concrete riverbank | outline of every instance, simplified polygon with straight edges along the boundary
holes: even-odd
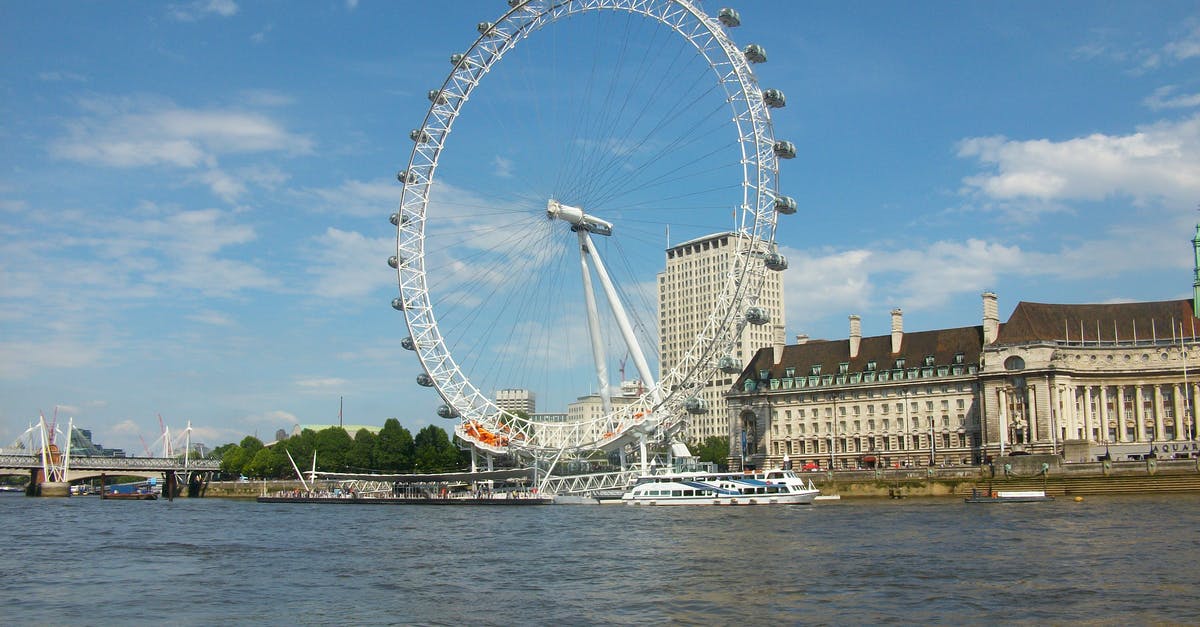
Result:
[[[959,497],[970,494],[973,488],[990,488],[1000,490],[1045,489],[1049,495],[1062,496],[1161,492],[1200,492],[1200,459],[1081,463],[1065,464],[1053,456],[1008,457],[1003,463],[974,467],[862,470],[801,473],[826,495],[838,495],[845,498],[934,497]],[[300,482],[293,480],[271,480],[264,482],[213,481],[208,486],[204,497],[250,499],[284,490],[301,489]]]
[[[960,467],[913,469],[891,469],[806,473],[823,494],[840,496],[844,498],[951,497],[968,496],[973,488],[990,488],[998,490],[1044,489],[1049,495],[1060,496],[1159,492],[1200,492],[1200,459],[1062,464],[1059,458],[1052,456],[1008,458],[995,464],[976,467]]]

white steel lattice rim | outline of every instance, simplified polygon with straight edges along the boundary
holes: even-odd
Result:
[[[480,448],[494,453],[610,449],[638,435],[669,433],[681,425],[684,403],[715,374],[718,359],[731,351],[746,323],[744,311],[756,302],[766,273],[759,252],[774,245],[778,168],[769,113],[749,63],[718,22],[704,13],[690,0],[530,0],[513,7],[474,42],[443,83],[424,120],[406,168],[399,175],[403,188],[397,223],[396,268],[401,304],[413,347],[434,387],[460,420],[455,434]],[[602,10],[626,11],[657,21],[688,41],[708,64],[729,101],[741,151],[743,199],[732,238],[734,249],[723,291],[710,312],[703,330],[678,364],[656,383],[662,401],[656,405],[650,389],[637,400],[602,417],[578,422],[533,422],[498,409],[493,399],[475,387],[454,360],[438,328],[427,285],[424,252],[428,199],[439,157],[453,123],[472,92],[493,65],[522,40],[554,21],[576,14]],[[487,441],[479,436],[481,431],[496,436]]]

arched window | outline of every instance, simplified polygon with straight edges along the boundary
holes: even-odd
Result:
[[[1025,363],[1022,357],[1013,355],[1007,358],[1004,362],[1004,369],[1011,371],[1019,371],[1025,369]]]

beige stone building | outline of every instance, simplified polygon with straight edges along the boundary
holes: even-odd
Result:
[[[1195,350],[1197,321],[1191,299],[1155,302],[1077,305],[1020,302],[993,342],[983,348],[980,377],[984,402],[984,457],[1000,457],[1014,453],[1046,453],[1063,455],[1066,461],[1093,461],[1107,453],[1112,459],[1188,456],[1197,453],[1194,407],[1200,391],[1200,357]]]
[[[659,343],[659,377],[677,365],[702,331],[706,320],[725,284],[734,249],[735,233],[717,233],[677,244],[667,249],[665,270],[658,275],[659,316],[658,323]],[[740,368],[761,348],[771,346],[777,334],[782,338],[784,323],[784,300],[781,272],[766,271],[758,306],[765,309],[770,318],[770,324],[758,325],[747,324],[732,354]],[[690,415],[688,427],[681,435],[685,441],[698,442],[709,436],[727,437],[728,433],[727,411],[724,394],[734,382],[738,375],[718,371],[698,395],[706,411]]]
[[[727,394],[726,425],[733,464],[776,467],[788,457],[798,469],[898,467],[978,463],[981,433],[978,365],[983,339],[983,326],[905,333],[900,309],[891,311],[891,334],[862,338],[860,316],[850,315],[848,338],[839,340],[805,340],[785,347],[782,342],[758,352]]]
[[[522,412],[526,415],[533,415],[536,411],[536,394],[530,390],[522,389],[504,389],[497,391],[495,401],[498,408],[504,410],[511,412]]]
[[[812,341],[760,350],[728,393],[727,427],[732,463],[772,467],[789,457],[797,467],[848,468],[976,464],[1018,454],[1054,454],[1069,462],[1200,456],[1194,405],[1200,394],[1200,367],[1194,299],[1116,304],[1068,304],[1018,303],[1007,322],[1000,324],[996,295],[984,293],[982,325],[905,334],[900,310],[893,310],[891,335],[861,338],[859,316],[851,316],[848,339]]]

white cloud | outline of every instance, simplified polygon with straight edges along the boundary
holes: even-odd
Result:
[[[239,11],[238,5],[232,0],[196,0],[188,3],[172,5],[168,11],[168,16],[178,21],[195,21],[210,16],[231,17]]]
[[[300,378],[295,381],[295,386],[308,390],[323,390],[343,388],[349,383],[345,379],[332,377],[327,377],[323,378]]]
[[[46,82],[87,82],[87,77],[76,73],[65,71],[49,71],[47,72],[40,72],[38,75],[39,80]]]
[[[336,188],[312,188],[303,190],[300,194],[300,201],[314,210],[358,217],[366,217],[377,216],[385,218],[398,207],[401,191],[399,184],[389,178],[370,181],[348,180]]]
[[[103,357],[103,350],[94,340],[90,341],[81,334],[69,334],[45,339],[0,341],[0,355],[6,355],[0,362],[0,380],[24,380],[40,370],[49,369],[82,368],[97,365]]]
[[[1163,48],[1163,53],[1173,59],[1181,61],[1195,57],[1200,57],[1200,23],[1192,25],[1191,29],[1182,37],[1165,45]]]
[[[492,163],[493,167],[493,174],[498,177],[503,178],[511,178],[513,175],[513,164],[512,160],[497,155],[493,159]]]
[[[254,424],[298,424],[299,421],[295,415],[289,412],[282,410],[275,410],[257,414],[243,416],[242,421]]]
[[[827,250],[814,253],[784,247],[780,250],[789,260],[789,269],[783,274],[787,308],[786,315],[789,327],[803,331],[816,321],[832,315],[861,311],[869,306],[872,289],[870,278],[871,268],[877,266],[870,251],[859,249],[840,251]]]
[[[1067,200],[1098,200],[1115,195],[1130,196],[1140,205],[1152,202],[1189,203],[1200,195],[1200,114],[1178,121],[1165,121],[1142,127],[1127,136],[1098,134],[1057,142],[1047,139],[1020,141],[997,136],[970,138],[959,143],[958,156],[974,158],[991,170],[964,179],[967,189],[988,198],[1002,201],[1025,200],[1048,202]]]
[[[110,433],[125,435],[140,435],[140,430],[137,424],[131,420],[127,419],[113,425],[109,430]]]
[[[348,10],[352,10],[356,9],[359,3],[359,0],[345,0],[345,4]]]
[[[386,260],[395,250],[395,237],[369,238],[360,233],[345,231],[330,227],[315,240],[316,252],[311,256],[313,264],[308,271],[315,277],[312,291],[314,295],[329,299],[360,298],[385,288],[395,280],[394,272],[386,264]]]
[[[226,313],[213,310],[200,310],[188,315],[187,319],[204,324],[223,327],[233,326],[234,322]]]
[[[267,24],[263,29],[253,34],[250,38],[253,43],[260,44],[264,42],[267,36],[273,29],[273,24]]]
[[[901,275],[900,279],[890,285],[888,301],[897,303],[906,309],[931,309],[948,303],[956,296],[965,292],[979,292],[996,284],[1000,275],[1028,270],[1026,254],[1017,246],[1007,246],[975,239],[970,239],[964,242],[939,241],[920,249],[911,249],[879,255],[878,263],[881,267]]]
[[[100,166],[127,168],[151,166],[171,166],[183,168],[216,167],[217,158],[224,155],[266,152],[283,152],[289,154],[306,154],[312,151],[312,140],[289,132],[271,118],[256,112],[216,109],[186,109],[169,102],[144,98],[140,99],[93,99],[79,103],[88,114],[68,123],[65,135],[51,142],[50,151],[53,156]]]
[[[1143,104],[1151,109],[1156,110],[1175,108],[1188,108],[1200,106],[1200,93],[1188,94],[1175,94],[1177,87],[1173,85],[1167,85],[1158,88],[1143,100]]]

